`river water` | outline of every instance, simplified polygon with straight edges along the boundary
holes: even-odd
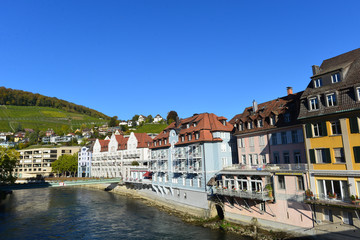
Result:
[[[245,239],[238,236],[185,223],[181,219],[149,206],[138,200],[103,191],[80,188],[65,187],[63,188],[52,188],[17,190],[0,204],[0,239],[119,239],[215,239]]]

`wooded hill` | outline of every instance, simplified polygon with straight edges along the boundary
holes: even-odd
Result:
[[[19,90],[9,89],[11,88],[0,87],[0,105],[28,106],[47,107],[55,108],[60,109],[67,112],[83,114],[95,118],[102,118],[106,120],[110,119],[110,117],[102,113],[92,109],[63,100],[53,97],[49,97],[39,94],[35,94],[30,92]]]

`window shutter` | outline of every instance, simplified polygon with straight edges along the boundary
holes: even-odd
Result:
[[[325,159],[324,159],[326,163],[331,163],[331,159],[330,150],[331,149],[328,148],[324,149],[325,155]]]
[[[360,163],[360,146],[355,146],[357,147],[353,147],[353,150],[355,163]]]
[[[326,122],[322,122],[321,124],[322,130],[322,136],[327,136],[327,133]]]
[[[349,118],[350,125],[350,129],[351,133],[359,133],[359,130],[358,121],[357,117],[351,117],[353,118]]]
[[[314,149],[309,149],[310,163],[311,163],[315,164],[316,162],[315,158],[315,154]]]
[[[306,138],[311,138],[312,136],[312,131],[311,124],[307,124],[305,125],[306,129]]]

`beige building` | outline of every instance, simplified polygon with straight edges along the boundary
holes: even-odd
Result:
[[[73,154],[79,152],[80,148],[79,146],[65,146],[67,147],[49,148],[41,148],[21,150],[17,151],[20,153],[18,163],[15,169],[15,175],[19,178],[24,178],[35,177],[38,175],[49,176],[52,171],[51,164],[56,160],[57,160],[59,156],[67,154]]]

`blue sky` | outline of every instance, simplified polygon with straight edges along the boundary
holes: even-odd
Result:
[[[312,65],[320,65],[323,60],[360,47],[360,36],[359,1],[256,1],[140,0],[75,1],[69,0],[1,0],[0,5],[0,86],[28,91],[62,99],[98,110],[110,116],[116,115],[121,119],[130,119],[134,114],[153,115],[160,114],[165,118],[169,110],[176,110],[182,119],[195,113],[212,112],[230,119],[236,114],[240,113],[255,100],[259,103],[286,95],[286,86],[292,86],[295,92],[304,90],[308,84]]]

